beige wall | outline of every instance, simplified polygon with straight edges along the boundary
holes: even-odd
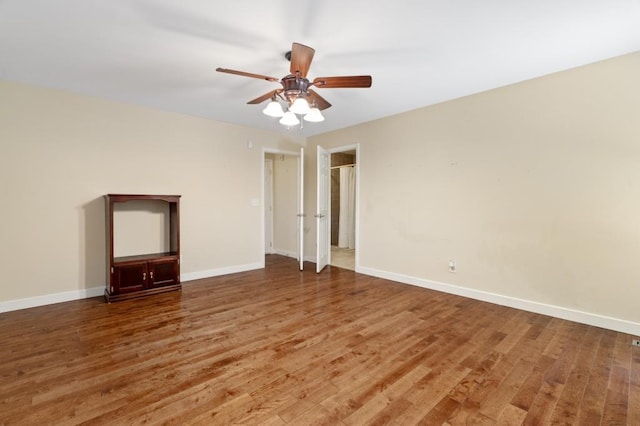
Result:
[[[637,53],[311,138],[305,160],[306,246],[308,254],[314,254],[315,227],[315,145],[329,148],[359,143],[360,201],[359,262],[361,269],[451,285],[457,288],[607,317],[640,325],[637,302],[640,298],[640,166],[640,54]],[[303,141],[259,130],[13,83],[0,82],[0,183],[3,196],[0,211],[0,265],[4,274],[0,302],[96,287],[104,285],[104,208],[102,195],[109,192],[182,194],[182,273],[193,276],[262,262],[261,207],[252,207],[251,199],[261,197],[261,146],[295,151]],[[448,259],[456,259],[458,273],[447,273]]]
[[[478,293],[487,293],[621,320],[640,330],[640,149],[640,52],[311,138],[308,143],[306,202],[308,212],[315,211],[315,147],[319,144],[327,148],[360,143],[360,213],[359,256],[361,268],[457,286]],[[312,227],[307,234],[307,252],[314,252],[315,231]],[[454,274],[447,272],[448,259],[455,259],[459,270]]]
[[[298,167],[298,157],[289,155],[275,154],[273,162],[274,166],[274,239],[273,249],[277,253],[284,254],[288,256],[295,257],[297,253],[297,233]]]
[[[261,217],[263,207],[252,207],[252,199],[261,197],[261,177],[262,147],[296,151],[305,140],[244,127],[20,84],[0,81],[0,183],[2,191],[2,204],[0,210],[0,265],[3,272],[0,302],[104,286],[105,266],[104,204],[102,196],[107,193],[140,193],[181,194],[181,225],[182,273],[188,276],[204,275],[221,269],[263,263]],[[248,148],[248,141],[255,143],[253,149]]]
[[[113,219],[114,237],[114,257],[129,256],[150,253],[159,253],[171,251],[170,238],[170,212],[169,203],[162,201],[154,201],[150,200],[140,201],[135,200],[124,203],[115,203],[113,207],[114,211]]]

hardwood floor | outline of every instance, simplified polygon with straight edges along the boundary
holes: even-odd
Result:
[[[640,348],[629,345],[633,336],[361,275],[333,267],[316,276],[311,267],[300,273],[294,260],[274,255],[267,257],[267,269],[185,283],[183,291],[109,304],[96,298],[0,314],[0,424],[214,424],[313,425],[410,424],[529,424],[640,425]]]

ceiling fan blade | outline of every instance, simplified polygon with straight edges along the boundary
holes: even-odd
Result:
[[[320,88],[369,88],[372,84],[372,80],[371,76],[335,76],[333,77],[319,77],[314,79],[313,86]]]
[[[279,90],[275,90],[271,91],[248,102],[246,103],[249,104],[259,104],[263,102],[268,99],[270,99],[275,96],[280,92],[283,90],[281,89]]]
[[[254,78],[275,82],[279,82],[279,79],[272,77],[257,74],[240,71],[230,69],[220,68],[216,68],[216,71],[226,73]]]
[[[291,53],[291,60],[290,73],[298,77],[306,77],[315,52],[313,48],[297,43],[293,43]]]
[[[310,105],[315,105],[319,110],[323,110],[328,108],[332,105],[322,97],[312,90],[309,89],[307,92],[307,101],[308,101]]]

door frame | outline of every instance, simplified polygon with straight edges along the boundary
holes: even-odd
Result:
[[[265,243],[264,245],[265,255],[274,253],[273,246],[273,201],[274,189],[273,185],[274,181],[273,176],[273,159],[264,158],[263,164],[263,176],[264,181],[262,198],[263,202],[263,210],[265,218],[264,235]],[[268,230],[271,238],[271,246],[267,248],[266,233]],[[270,168],[270,177],[264,176],[264,174]],[[267,194],[270,196],[270,206],[267,206]],[[267,222],[267,207],[271,209],[270,213],[268,216],[269,220]],[[269,195],[266,190],[267,186],[269,186]]]
[[[356,188],[355,205],[355,272],[360,272],[360,245],[359,241],[360,231],[360,174],[361,165],[360,146],[359,142],[354,144],[346,145],[337,147],[327,148],[329,155],[329,161],[331,162],[331,154],[351,151],[355,151],[355,162],[356,180],[355,184]],[[329,221],[328,232],[327,238],[330,243],[331,240],[331,221]],[[328,195],[329,201],[328,199],[329,213],[331,210],[331,191],[329,188]],[[329,248],[329,265],[331,262],[331,251]]]
[[[316,273],[322,272],[326,266],[331,263],[331,243],[330,245],[331,226],[331,153],[320,145],[316,145],[316,212],[314,216],[316,224]],[[321,233],[322,228],[326,229],[326,235]],[[324,198],[321,194],[324,193]]]
[[[359,150],[360,146],[359,142],[354,144],[332,148],[328,150],[330,154],[356,150],[355,151],[355,163],[356,165],[355,170],[356,174],[355,179],[356,179],[355,186],[356,188],[355,207],[355,272],[359,272],[360,266],[359,256],[360,254],[359,232],[360,226],[360,179],[361,159]],[[331,224],[329,227],[329,239],[331,236]],[[329,201],[331,202],[331,196]],[[329,205],[330,209],[331,205]]]
[[[302,167],[304,159],[301,156],[301,152],[299,151],[284,150],[275,148],[270,148],[262,147],[261,168],[261,202],[262,206],[261,223],[261,247],[262,253],[261,262],[261,267],[265,268],[265,257],[267,253],[265,245],[265,235],[266,229],[265,218],[266,208],[264,200],[265,176],[264,177],[265,169],[265,154],[271,154],[292,156],[298,158],[298,170]],[[299,180],[300,173],[298,173],[297,184],[298,191],[297,192],[297,197],[300,197],[300,187],[301,183]],[[299,206],[302,200],[298,200],[298,204]]]

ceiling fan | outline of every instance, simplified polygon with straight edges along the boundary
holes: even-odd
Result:
[[[306,77],[315,52],[313,48],[294,42],[291,50],[284,55],[290,62],[290,74],[280,79],[263,75],[223,68],[217,68],[216,71],[280,83],[282,88],[270,91],[246,103],[251,104],[259,104],[269,99],[272,101],[263,112],[274,117],[282,117],[281,123],[287,125],[298,124],[298,120],[295,114],[304,115],[306,121],[320,121],[324,120],[319,111],[332,107],[330,103],[310,88],[366,88],[371,87],[372,77],[367,75],[357,76],[345,76],[319,77],[310,82]],[[290,109],[285,113],[279,103],[278,98],[282,99]]]

